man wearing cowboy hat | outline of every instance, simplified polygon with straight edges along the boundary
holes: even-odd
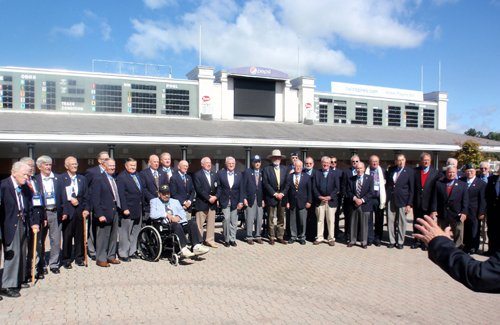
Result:
[[[286,187],[286,177],[288,173],[287,168],[281,165],[281,160],[285,158],[278,149],[274,149],[271,154],[267,157],[272,163],[272,164],[263,169],[263,183],[265,191],[265,204],[268,208],[268,214],[269,218],[268,223],[270,244],[274,245],[276,239],[283,244],[287,244],[283,237],[285,230],[285,213],[284,190]]]

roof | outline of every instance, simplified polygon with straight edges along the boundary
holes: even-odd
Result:
[[[139,144],[156,144],[173,143],[190,145],[239,146],[270,146],[320,148],[381,149],[454,151],[458,149],[460,144],[467,140],[473,140],[479,143],[484,152],[500,152],[500,141],[476,138],[441,130],[427,129],[413,129],[372,127],[355,125],[307,125],[296,123],[238,120],[203,120],[198,118],[158,116],[142,116],[113,114],[22,111],[1,111],[0,116],[0,142],[31,142],[76,143]]]

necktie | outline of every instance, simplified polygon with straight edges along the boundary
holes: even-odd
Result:
[[[396,171],[396,172],[393,177],[394,184],[395,183],[396,183],[398,178],[400,174],[402,169],[398,168]]]
[[[255,177],[255,181],[257,187],[258,186],[259,178],[259,172],[257,169],[254,173]]]
[[[360,177],[359,176],[356,184],[356,195],[359,199],[360,198],[362,187],[362,178]]]
[[[132,177],[135,183],[139,190],[141,190],[141,188],[140,183],[136,174],[131,174]]]
[[[121,205],[120,198],[119,198],[117,186],[115,181],[112,177],[108,177],[111,185],[112,189],[116,204],[118,208],[121,208]]]
[[[275,174],[277,182],[277,187],[279,191],[280,185],[280,170],[279,166],[275,166],[274,169]]]
[[[468,180],[467,183],[469,189],[472,183],[472,181]]]
[[[185,174],[181,174],[181,177],[185,186],[186,186],[187,181],[186,178]]]
[[[72,191],[75,197],[78,195],[78,190],[77,179],[76,174],[75,176],[71,178],[72,184]]]
[[[450,196],[451,194],[454,182],[455,181],[450,181],[452,182],[447,183],[447,189],[446,187],[447,193],[447,195]]]
[[[157,171],[155,171],[157,170],[153,171],[153,175],[156,187],[157,187],[158,190],[159,188],[159,175]]]
[[[21,192],[23,191],[19,185],[16,189],[16,193],[18,200],[18,204],[19,212],[22,213],[24,209],[24,206]]]
[[[171,168],[169,167],[163,167],[163,171],[166,173],[170,173],[171,172]]]
[[[299,175],[295,175],[294,178],[295,178],[294,183],[294,185],[297,192],[299,188],[299,184],[300,180]]]

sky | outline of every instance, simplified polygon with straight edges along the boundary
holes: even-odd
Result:
[[[269,67],[286,72],[293,78],[299,75],[314,76],[317,91],[330,91],[332,81],[419,90],[423,82],[424,93],[439,90],[448,92],[448,131],[461,133],[472,127],[485,133],[500,132],[500,0],[251,0],[247,1],[225,0],[90,0],[14,1],[0,0],[0,20],[4,29],[0,34],[0,66],[12,66],[92,71],[92,59],[171,65],[174,78],[182,78],[199,63],[199,44],[201,28],[201,63],[219,70],[247,66]],[[96,63],[96,68],[102,70],[110,68]],[[441,78],[439,83],[439,66],[441,66]]]

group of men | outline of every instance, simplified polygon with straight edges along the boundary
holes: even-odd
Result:
[[[84,267],[87,255],[102,268],[137,258],[137,237],[144,222],[149,219],[159,219],[168,224],[181,240],[181,255],[187,258],[207,253],[209,249],[218,247],[215,238],[215,223],[218,210],[223,214],[223,246],[237,246],[236,236],[240,214],[245,216],[245,241],[250,245],[263,244],[263,223],[269,244],[306,244],[307,233],[313,233],[313,245],[324,243],[334,247],[337,238],[343,237],[349,248],[359,243],[362,248],[381,245],[386,212],[389,247],[403,248],[409,215],[413,213],[414,221],[426,215],[436,218],[442,229],[451,225],[456,245],[471,253],[478,251],[481,220],[488,216],[489,254],[500,249],[498,212],[499,188],[498,175],[489,175],[488,163],[481,163],[478,176],[474,165],[466,165],[464,176],[460,178],[456,160],[449,158],[445,171],[441,173],[432,167],[430,154],[422,153],[419,166],[415,168],[407,167],[405,155],[397,155],[394,166],[387,171],[381,168],[379,158],[372,154],[367,167],[357,155],[352,156],[350,169],[338,169],[336,156],[321,157],[321,168],[314,170],[314,159],[308,156],[303,163],[295,152],[290,155],[290,165],[282,164],[286,157],[277,148],[266,158],[272,163],[264,167],[262,158],[257,155],[252,158],[251,167],[241,172],[236,169],[236,158],[226,156],[225,167],[215,173],[210,157],[201,158],[201,169],[193,174],[188,173],[189,163],[183,159],[173,168],[170,154],[150,155],[147,167],[138,173],[136,159],[127,158],[124,170],[116,176],[116,162],[105,152],[98,153],[98,164],[80,175],[77,159],[71,156],[64,159],[65,172],[56,176],[52,171],[52,159],[44,155],[35,160],[39,173],[35,175],[35,162],[28,156],[13,164],[10,176],[2,181],[0,189],[0,224],[5,258],[0,295],[18,298],[20,288],[27,288],[32,275],[41,280],[49,271],[57,275],[62,267],[71,270],[73,262]],[[44,244],[48,235],[50,243],[50,257],[46,262]],[[344,215],[345,232],[343,236],[339,228],[340,214]],[[411,248],[419,248],[420,242],[415,239]],[[184,234],[189,234],[190,248]]]

